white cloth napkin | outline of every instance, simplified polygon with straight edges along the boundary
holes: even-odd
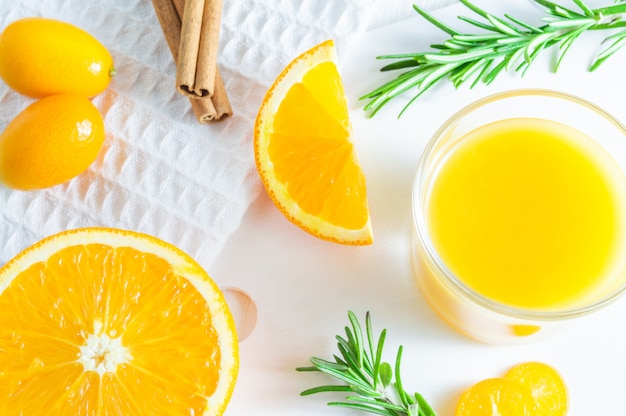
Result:
[[[42,16],[64,20],[85,29],[101,41],[114,56],[117,73],[108,89],[93,100],[105,118],[106,138],[104,147],[96,162],[83,174],[64,184],[44,190],[24,192],[0,187],[0,266],[29,245],[48,235],[67,229],[89,226],[103,226],[130,229],[151,234],[179,246],[208,269],[227,239],[237,229],[247,208],[262,189],[253,159],[252,138],[254,118],[266,90],[283,67],[299,53],[328,38],[335,39],[339,56],[347,54],[350,45],[372,22],[372,16],[377,16],[376,25],[385,24],[407,12],[398,13],[402,2],[412,14],[410,2],[400,0],[389,10],[390,2],[371,0],[224,0],[220,45],[219,65],[234,112],[233,117],[215,124],[201,126],[193,116],[188,100],[175,91],[175,67],[150,0],[102,0],[97,2],[78,0],[20,0],[0,2],[0,29],[20,17]],[[19,95],[0,82],[0,131],[33,100]],[[389,11],[381,14],[379,5]],[[429,0],[436,4],[447,0]]]

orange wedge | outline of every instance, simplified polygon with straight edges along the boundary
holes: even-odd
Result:
[[[563,416],[567,415],[569,402],[567,388],[560,374],[552,367],[546,364],[538,362],[528,362],[517,365],[512,368],[505,374],[505,378],[515,381],[529,388],[535,401],[535,406],[532,412],[533,416]]]
[[[153,237],[128,231],[98,228],[90,228],[63,232],[47,238],[25,250],[0,269],[0,414],[5,416],[32,415],[196,415],[222,415],[233,391],[239,365],[238,344],[233,320],[222,294],[214,282],[198,264],[180,250]]]
[[[351,135],[352,131],[343,85],[336,63],[336,54],[333,41],[329,40],[316,46],[294,59],[281,73],[267,92],[257,116],[254,134],[254,148],[257,168],[266,190],[273,202],[288,219],[316,237],[334,242],[351,245],[364,245],[372,243],[372,231],[366,193],[365,177],[360,167]]]

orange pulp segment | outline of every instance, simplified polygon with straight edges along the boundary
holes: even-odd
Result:
[[[569,402],[566,384],[558,372],[552,367],[546,364],[538,362],[528,362],[516,365],[505,374],[505,378],[515,381],[529,388],[535,401],[535,406],[532,414],[535,416],[565,416],[568,411]]]
[[[478,382],[472,386],[463,393],[459,401],[456,409],[455,416],[530,416],[534,405],[533,398],[528,389],[515,381],[504,378],[491,378]]]
[[[25,250],[0,269],[0,415],[16,415],[221,415],[231,397],[239,366],[237,337],[232,317],[220,290],[201,267],[182,251],[153,237],[128,231],[98,228],[64,231],[47,238]]]
[[[366,192],[366,182],[351,138],[352,130],[342,81],[336,65],[336,54],[333,41],[329,40],[318,45],[294,59],[281,73],[267,92],[257,116],[254,134],[254,148],[257,167],[267,192],[274,203],[288,219],[316,237],[348,245],[364,245],[372,243],[372,231]]]

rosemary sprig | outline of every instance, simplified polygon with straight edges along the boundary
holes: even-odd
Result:
[[[333,355],[334,362],[315,357],[309,358],[313,366],[296,368],[297,371],[319,371],[327,374],[345,383],[341,385],[325,385],[309,389],[302,392],[302,396],[325,392],[348,392],[345,401],[329,402],[327,405],[354,409],[385,416],[436,416],[435,412],[423,397],[418,393],[410,394],[404,390],[400,373],[402,353],[402,345],[398,348],[394,370],[389,363],[382,361],[383,348],[387,332],[384,328],[376,342],[373,336],[370,314],[366,313],[366,333],[364,337],[361,326],[353,312],[349,311],[348,315],[352,327],[345,326],[346,337],[336,336],[338,348],[341,356]]]
[[[484,33],[466,34],[456,30],[418,6],[413,6],[416,11],[429,22],[445,32],[450,37],[441,44],[430,45],[435,51],[378,56],[378,59],[395,59],[396,61],[381,68],[381,72],[411,68],[394,79],[387,82],[360,98],[370,100],[363,108],[373,116],[390,100],[412,89],[418,91],[400,113],[400,115],[421,95],[442,80],[447,79],[457,87],[471,81],[470,88],[481,82],[488,85],[503,71],[514,70],[523,76],[542,50],[558,44],[560,54],[553,68],[556,73],[563,58],[573,43],[583,32],[626,28],[626,1],[616,0],[609,6],[592,9],[581,0],[572,0],[577,9],[571,9],[547,0],[532,0],[545,8],[547,15],[542,19],[545,25],[535,26],[507,14],[502,19],[480,8],[469,0],[459,0],[476,18],[459,15],[459,19],[481,29]],[[593,71],[626,44],[626,29],[621,29],[607,36],[603,41],[604,47],[595,58],[587,70]]]

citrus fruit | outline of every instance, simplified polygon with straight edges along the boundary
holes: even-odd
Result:
[[[103,144],[104,138],[104,124],[103,119],[97,108],[86,97],[74,94],[59,94],[46,97],[32,103],[12,120],[0,136],[0,181],[9,187],[22,190],[40,189],[62,183],[85,171],[96,158]]]
[[[112,57],[107,49],[95,38],[85,31],[71,24],[53,19],[38,17],[31,17],[17,20],[9,24],[0,35],[0,76],[9,87],[22,94],[36,98],[43,97],[54,94],[71,92],[90,97],[97,95],[108,86],[114,70]]]
[[[460,398],[455,412],[455,416],[533,416],[532,410],[534,406],[534,400],[529,390],[518,382],[504,378],[491,378],[478,382],[465,391]]]
[[[254,149],[257,168],[268,195],[287,218],[311,234],[323,239],[350,245],[363,245],[372,243],[371,223],[366,194],[365,177],[360,167],[351,135],[352,131],[343,85],[336,63],[336,53],[333,41],[328,40],[305,52],[292,61],[277,78],[267,92],[257,115],[254,132]]]
[[[29,415],[194,415],[213,416],[222,414],[232,394],[239,366],[238,343],[233,320],[222,293],[200,265],[179,249],[154,237],[130,231],[100,228],[87,228],[65,231],[47,238],[26,249],[0,269],[0,414],[8,416]]]
[[[568,410],[568,395],[567,388],[560,374],[552,367],[546,364],[538,362],[529,362],[516,365],[505,374],[505,378],[516,381],[530,389],[535,400],[535,406],[532,412],[533,416],[563,416],[567,414]]]

